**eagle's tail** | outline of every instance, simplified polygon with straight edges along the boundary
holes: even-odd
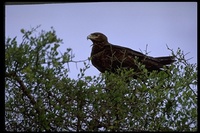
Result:
[[[164,56],[162,57],[155,57],[155,59],[159,62],[164,65],[167,65],[172,63],[176,61],[174,56]]]

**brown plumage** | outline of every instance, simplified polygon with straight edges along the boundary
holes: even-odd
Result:
[[[94,66],[101,72],[103,73],[106,71],[112,72],[116,72],[116,69],[121,68],[132,69],[132,68],[136,71],[138,71],[139,70],[137,66],[134,61],[136,57],[137,59],[138,57],[138,61],[145,65],[146,69],[149,71],[157,70],[159,71],[163,70],[161,68],[165,65],[167,65],[172,63],[175,61],[173,56],[153,57],[145,55],[137,51],[135,51],[129,48],[111,44],[110,42],[109,44],[107,37],[103,34],[99,32],[95,32],[86,37],[89,39],[93,42],[92,46],[91,57],[91,61]]]

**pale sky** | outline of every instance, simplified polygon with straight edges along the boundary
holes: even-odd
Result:
[[[186,57],[186,59],[193,57],[189,62],[192,63],[197,63],[197,2],[92,2],[90,3],[71,3],[24,5],[7,5],[5,8],[5,33],[6,37],[13,37],[18,36],[19,44],[22,36],[19,30],[23,28],[29,30],[34,27],[41,25],[38,31],[44,30],[48,32],[52,26],[55,29],[57,36],[62,39],[64,43],[60,46],[59,50],[63,53],[68,48],[72,48],[75,55],[74,60],[86,60],[90,55],[92,42],[86,39],[89,34],[96,31],[104,33],[107,36],[110,43],[119,45],[131,48],[131,49],[144,52],[148,43],[148,48],[149,56],[166,56],[172,53],[167,49],[166,44],[175,51],[179,48],[184,51],[185,54],[190,52]],[[83,67],[83,63],[78,63],[76,69],[76,64],[72,63],[70,66],[69,76],[76,79],[79,72],[79,69]],[[98,76],[100,72],[92,66],[86,71],[86,76]]]

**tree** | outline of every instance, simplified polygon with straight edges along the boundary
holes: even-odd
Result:
[[[7,37],[5,44],[5,65],[6,69],[5,74],[5,130],[10,131],[197,131],[197,65],[188,63],[185,58],[183,53],[180,48],[175,52],[171,50],[172,54],[176,56],[177,62],[165,70],[172,74],[164,72],[152,72],[149,76],[143,65],[138,63],[142,71],[141,78],[135,79],[129,78],[128,75],[135,72],[131,70],[119,70],[118,75],[111,73],[105,73],[98,76],[85,76],[84,73],[89,69],[90,65],[84,60],[84,67],[80,69],[77,81],[68,76],[69,69],[68,64],[76,61],[72,61],[74,56],[69,48],[63,53],[59,53],[58,49],[63,40],[56,37],[56,31],[52,28],[47,32],[43,30],[36,35],[38,27],[28,30],[21,29],[23,36],[20,44],[16,41],[16,37],[12,39]]]

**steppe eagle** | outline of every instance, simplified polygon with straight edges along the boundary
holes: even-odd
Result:
[[[91,61],[94,66],[101,72],[103,73],[106,71],[115,73],[118,68],[133,69],[135,70],[133,71],[139,71],[138,66],[135,62],[136,57],[140,63],[144,64],[146,69],[151,72],[151,71],[155,70],[160,71],[162,70],[163,66],[168,65],[174,62],[175,61],[174,56],[168,56],[154,57],[148,56],[140,52],[133,50],[129,48],[120,46],[118,45],[114,45],[108,42],[108,38],[102,33],[98,32],[94,32],[87,36],[87,39],[89,39],[93,42],[92,46],[91,57]],[[138,76],[134,76],[135,78]]]

